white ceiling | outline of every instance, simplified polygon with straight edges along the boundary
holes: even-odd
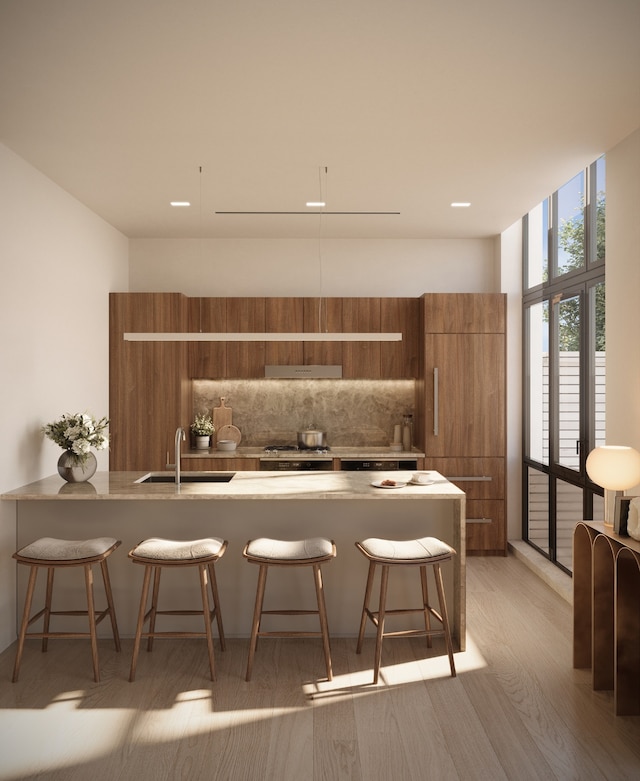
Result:
[[[423,238],[482,237],[498,234],[579,170],[640,126],[640,0],[138,0],[0,0],[0,140],[129,237],[292,237]],[[399,211],[399,216],[223,216],[220,211],[306,211],[305,201],[319,198],[322,190],[329,211]],[[191,200],[191,209],[170,208],[171,199]],[[470,209],[451,209],[451,201],[472,201]]]

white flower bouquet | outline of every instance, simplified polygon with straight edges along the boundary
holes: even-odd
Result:
[[[63,415],[61,419],[45,425],[42,430],[44,434],[62,448],[75,456],[78,464],[84,464],[92,447],[98,450],[107,448],[109,441],[108,435],[105,431],[109,423],[107,418],[103,417],[98,420],[87,414],[67,414]]]

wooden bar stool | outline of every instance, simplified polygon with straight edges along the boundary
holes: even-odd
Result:
[[[374,662],[374,685],[378,680],[383,638],[394,636],[426,636],[427,646],[431,648],[431,637],[444,635],[452,677],[456,676],[451,637],[440,564],[451,559],[455,552],[449,545],[435,538],[428,537],[415,540],[398,541],[372,538],[356,543],[357,547],[369,561],[369,568],[357,645],[355,653],[361,653],[367,618],[371,620],[377,629]],[[387,610],[386,605],[389,571],[392,566],[411,566],[418,567],[420,571],[423,607]],[[421,612],[424,616],[424,629],[410,629],[401,631],[385,632],[384,628],[386,616]],[[440,611],[435,610],[429,603],[426,566],[432,565],[439,603]],[[369,607],[375,572],[377,565],[381,565],[380,592],[377,611],[371,611]],[[442,628],[431,629],[431,615],[440,622]]]
[[[110,617],[116,650],[120,652],[120,642],[107,564],[107,558],[122,542],[113,538],[104,537],[93,539],[74,541],[51,538],[40,538],[13,554],[18,564],[29,566],[30,570],[12,680],[16,683],[18,679],[25,638],[42,638],[42,651],[47,652],[49,638],[63,637],[68,638],[90,638],[95,682],[99,682],[99,664],[96,627],[106,616]],[[87,610],[51,610],[55,568],[84,567]],[[50,618],[56,615],[87,616],[89,621],[89,632],[74,632],[50,631]],[[37,575],[41,568],[47,568],[47,580],[44,608],[30,616]],[[92,566],[99,563],[101,568],[107,605],[103,611],[96,612],[94,599]],[[28,632],[28,627],[43,616],[43,627],[41,632]]]
[[[143,565],[145,569],[129,680],[134,681],[141,638],[147,638],[147,651],[151,651],[154,637],[196,638],[203,637],[207,640],[209,664],[211,680],[215,680],[215,672],[212,627],[213,618],[217,621],[221,650],[226,648],[214,564],[225,552],[228,542],[218,538],[183,541],[177,541],[158,538],[151,538],[141,542],[128,554],[134,563]],[[164,567],[178,568],[183,567],[198,567],[202,606],[200,610],[158,610],[158,600],[161,572]],[[156,618],[160,615],[202,615],[204,620],[204,632],[170,631],[155,631]],[[146,610],[150,582],[152,573],[154,577],[150,610]],[[213,608],[210,607],[207,585],[209,581],[213,600]],[[144,623],[149,622],[148,631],[143,633]]]
[[[321,564],[329,561],[336,556],[335,542],[322,538],[314,538],[296,541],[285,541],[266,538],[260,538],[248,542],[242,554],[250,563],[259,564],[259,571],[255,606],[251,634],[246,676],[246,681],[250,681],[258,637],[322,637],[328,681],[332,679],[332,673],[328,625],[321,569]],[[317,610],[263,610],[263,605],[267,575],[269,566],[292,567],[311,566],[313,570],[317,602]],[[261,631],[262,615],[318,615],[321,632],[293,631]]]

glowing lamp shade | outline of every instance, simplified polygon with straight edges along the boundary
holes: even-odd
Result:
[[[640,453],[631,447],[625,446],[602,446],[591,451],[586,462],[586,470],[591,480],[605,489],[605,524],[612,525],[611,501],[615,502],[615,495],[640,483]],[[608,492],[614,492],[613,496]]]
[[[594,483],[610,490],[624,490],[632,487],[640,482],[640,453],[631,447],[623,446],[603,446],[592,450],[587,459],[586,468],[589,476]]]

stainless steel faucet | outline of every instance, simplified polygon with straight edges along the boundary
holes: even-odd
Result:
[[[175,481],[176,485],[180,485],[180,473],[181,451],[181,442],[186,440],[186,435],[184,429],[181,427],[177,427],[175,435]]]

